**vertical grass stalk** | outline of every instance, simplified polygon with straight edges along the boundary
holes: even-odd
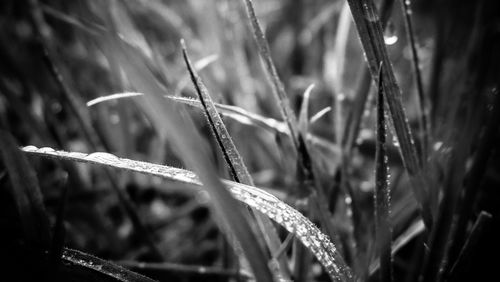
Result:
[[[222,152],[224,159],[230,170],[231,174],[235,180],[237,182],[251,186],[254,186],[254,182],[228,132],[209,94],[207,89],[193,66],[189,58],[184,40],[181,40],[182,51],[184,60],[199,99],[204,109],[205,115],[214,136]],[[269,250],[269,255],[277,252],[281,244],[276,231],[272,223],[269,218],[254,210],[253,215],[256,220],[262,236]],[[283,277],[289,279],[288,273],[283,271],[279,271],[280,268],[284,270],[287,269],[286,259],[281,259],[278,273],[273,273],[278,277]]]
[[[416,198],[419,204],[421,213],[427,228],[431,228],[433,221],[433,214],[436,210],[437,200],[429,197],[430,181],[426,176],[423,169],[423,165],[416,149],[408,122],[406,114],[403,107],[401,90],[396,80],[392,65],[389,59],[383,36],[382,26],[372,0],[348,0],[353,18],[356,25],[370,71],[374,80],[377,79],[380,61],[384,66],[381,72],[383,79],[383,86],[390,114],[400,146],[403,163],[409,175],[412,188]]]
[[[392,281],[392,261],[391,254],[392,232],[391,224],[389,219],[390,211],[390,192],[388,174],[389,174],[388,161],[386,151],[386,133],[387,125],[385,111],[384,97],[383,78],[379,76],[377,105],[376,156],[375,160],[376,164],[375,175],[376,182],[374,195],[375,211],[376,246],[380,255],[380,281],[384,281],[388,282]],[[380,65],[380,74],[384,65]]]

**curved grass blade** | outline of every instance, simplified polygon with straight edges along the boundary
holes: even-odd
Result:
[[[294,234],[316,257],[323,266],[333,281],[353,281],[354,278],[349,267],[345,263],[342,257],[333,243],[308,219],[299,212],[280,200],[274,196],[258,188],[226,180],[222,180],[234,198],[261,212],[283,227],[289,232]],[[202,185],[200,181],[196,175],[190,171],[166,166],[144,162],[121,158],[111,154],[98,152],[89,154],[74,152],[57,151],[49,147],[39,148],[32,146],[23,147],[24,151],[30,154],[37,155],[59,159],[91,163],[132,171],[155,176],[171,181],[201,187]]]
[[[436,212],[437,200],[430,196],[430,180],[426,177],[421,159],[418,155],[403,106],[401,90],[396,80],[384,41],[381,23],[374,4],[372,0],[348,0],[352,15],[357,28],[372,78],[377,81],[379,66],[381,61],[384,66],[381,73],[383,77],[383,85],[390,114],[400,146],[403,163],[409,175],[412,188],[419,205],[426,227],[431,229],[433,221],[433,214]]]
[[[61,268],[61,276],[65,278],[68,281],[111,281],[134,282],[153,282],[156,281],[126,269],[115,264],[101,259],[86,253],[68,248],[65,248],[62,255],[62,259],[64,262]]]
[[[214,104],[206,87],[197,73],[189,58],[184,41],[182,39],[181,43],[184,60],[188,69],[192,82],[194,85],[199,99],[203,107],[204,112],[213,134],[235,181],[250,186],[254,186],[254,182],[228,132]],[[271,254],[275,253],[278,250],[281,243],[274,227],[269,219],[258,212],[254,212],[257,223]],[[289,275],[284,272],[280,274],[279,271],[274,275],[277,277],[285,275],[284,279],[290,279]],[[280,267],[286,269],[287,265],[286,261],[282,258]]]
[[[280,121],[253,113],[236,106],[214,103],[216,108],[219,113],[243,124],[255,126],[274,134],[290,135],[287,127],[285,123]],[[311,145],[310,149],[314,157],[323,158],[323,157],[329,162],[339,159],[340,153],[339,147],[327,140],[309,133],[306,138],[306,141]],[[86,103],[93,106],[99,103],[127,97],[144,96],[144,93],[128,92],[98,97]],[[196,99],[166,95],[164,97],[172,100],[176,102],[182,103],[196,108],[203,109],[202,103],[197,99]],[[324,110],[329,112],[330,108],[329,107]],[[316,151],[319,153],[314,153]]]
[[[303,136],[306,136],[308,132],[309,120],[308,115],[309,117],[309,104],[310,96],[311,92],[314,87],[314,83],[308,86],[308,87],[304,92],[303,98],[300,111],[299,114],[298,126],[299,130]]]
[[[376,163],[375,178],[376,180],[374,196],[375,204],[375,215],[376,243],[378,251],[380,255],[380,262],[381,266],[379,271],[381,281],[392,281],[392,268],[391,247],[392,235],[391,224],[389,219],[390,211],[390,189],[388,183],[388,162],[386,150],[386,132],[387,126],[385,116],[383,83],[383,78],[379,75],[377,107],[377,128],[376,133],[377,137],[376,154]],[[382,70],[383,66],[381,64],[379,74]]]

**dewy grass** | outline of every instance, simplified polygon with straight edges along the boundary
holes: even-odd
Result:
[[[254,186],[254,182],[228,132],[209,94],[207,89],[194,68],[189,58],[184,41],[181,41],[183,56],[193,84],[199,99],[204,109],[205,116],[220,149],[235,181],[247,185]],[[268,247],[270,255],[274,253],[279,249],[280,241],[273,225],[268,218],[257,212],[253,212],[262,235]],[[282,279],[290,279],[289,274],[284,271],[287,267],[286,261],[282,258],[275,277],[282,277]],[[283,269],[282,271],[279,271],[279,267]]]
[[[270,194],[258,188],[225,180],[224,183],[234,198],[261,212],[269,217],[285,228],[289,232],[293,233],[316,257],[323,266],[333,281],[353,281],[353,275],[336,248],[326,236],[308,219],[299,212]],[[89,154],[74,152],[57,151],[49,147],[39,148],[32,146],[23,147],[24,151],[30,154],[37,155],[59,159],[90,163],[137,172],[158,177],[171,181],[201,187],[202,184],[197,176],[189,171],[181,169],[144,162],[121,158],[111,154],[98,152]]]
[[[381,281],[392,281],[392,254],[391,250],[392,234],[391,223],[389,219],[390,211],[390,192],[388,174],[389,176],[388,158],[386,152],[386,131],[387,127],[385,109],[383,81],[383,77],[379,75],[377,107],[377,125],[376,136],[377,134],[376,149],[375,190],[374,194],[375,204],[375,209],[376,247],[380,257],[380,277]],[[383,66],[381,64],[379,74],[382,70]]]
[[[412,55],[412,64],[414,71],[415,81],[417,88],[420,116],[419,121],[420,129],[422,133],[421,144],[421,149],[422,163],[425,165],[427,161],[427,158],[430,139],[430,126],[426,107],[427,101],[424,92],[421,74],[419,63],[419,58],[417,50],[414,30],[411,15],[412,13],[410,0],[400,0],[403,16],[404,14],[404,24],[408,40]]]
[[[205,185],[214,202],[213,206],[217,215],[221,217],[228,227],[228,232],[232,232],[237,239],[257,279],[264,281],[272,281],[272,276],[268,269],[263,250],[259,246],[258,242],[239,205],[224,188],[217,177],[217,173],[203,144],[202,138],[194,128],[191,120],[183,119],[173,106],[167,103],[163,96],[164,90],[151,72],[148,66],[148,60],[139,52],[117,38],[109,38],[106,43],[113,51],[112,55],[119,61],[127,76],[136,89],[142,92],[148,93],[142,101],[142,107],[152,120],[163,138],[170,137],[178,150],[182,153],[183,159],[187,165],[195,170]]]
[[[406,115],[402,103],[401,90],[396,80],[392,66],[388,56],[383,36],[382,27],[374,4],[372,0],[348,0],[351,10],[365,54],[369,69],[374,80],[377,78],[379,65],[381,61],[384,66],[381,74],[383,77],[383,85],[390,114],[397,138],[400,145],[402,159],[405,167],[409,175],[411,184],[416,198],[420,205],[420,209],[426,225],[429,230],[433,224],[433,213],[436,212],[437,199],[430,197],[430,181],[424,171],[423,165],[416,149]]]

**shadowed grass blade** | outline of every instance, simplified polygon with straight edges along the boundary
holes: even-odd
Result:
[[[196,265],[190,265],[164,262],[160,263],[139,262],[133,261],[117,261],[115,263],[132,271],[146,275],[160,280],[161,281],[171,281],[173,277],[180,279],[186,279],[192,281],[204,280],[205,281],[219,281],[221,280],[226,281],[230,278],[240,279],[242,281],[248,281],[254,278],[241,271],[227,269],[223,269],[219,267],[211,267]]]
[[[429,198],[430,181],[425,175],[421,159],[418,155],[413,139],[406,115],[403,107],[401,89],[397,83],[391,63],[389,59],[383,36],[382,27],[374,4],[372,0],[348,0],[352,15],[357,28],[372,78],[377,81],[379,64],[382,62],[384,66],[381,73],[383,77],[383,86],[393,125],[400,145],[401,153],[404,165],[409,175],[412,188],[416,198],[419,203],[422,215],[427,228],[431,228],[433,221],[433,215],[436,211],[437,199]]]
[[[374,196],[375,204],[375,215],[376,243],[381,262],[380,275],[381,281],[392,281],[392,268],[391,247],[392,235],[391,224],[389,219],[390,211],[390,192],[388,174],[389,174],[388,161],[386,150],[386,132],[387,126],[386,121],[383,84],[383,78],[379,76],[377,107],[377,128],[376,133],[377,137],[376,154],[376,161],[375,178],[376,180]],[[383,68],[381,64],[379,74]]]
[[[50,245],[50,236],[49,223],[38,184],[38,180],[34,171],[23,152],[19,150],[13,137],[8,132],[0,131],[0,158],[8,173],[12,189],[9,191],[13,197],[20,219],[24,238],[28,243],[40,248],[49,249]]]
[[[353,281],[354,278],[349,267],[345,263],[334,244],[310,221],[299,212],[272,195],[258,188],[225,180],[224,183],[231,193],[236,199],[261,212],[269,217],[285,228],[289,232],[294,234],[316,257],[334,281]],[[195,174],[186,170],[155,164],[127,159],[119,158],[111,154],[98,152],[89,154],[74,152],[57,151],[51,148],[39,148],[32,146],[27,146],[22,149],[27,153],[60,159],[92,163],[141,173],[160,177],[167,180],[202,187],[201,182]]]
[[[32,13],[31,19],[36,33],[40,40],[39,45],[43,55],[44,62],[49,70],[61,92],[60,99],[62,99],[76,119],[80,127],[80,131],[85,138],[89,146],[94,150],[107,150],[104,140],[102,140],[92,124],[90,115],[80,96],[75,93],[69,86],[63,78],[59,69],[60,63],[54,53],[49,47],[50,37],[50,28],[44,18],[39,2],[35,0],[30,2]],[[127,194],[119,187],[114,175],[106,169],[105,173],[111,185],[127,214],[130,218],[138,235],[142,238],[151,250],[157,260],[163,260],[163,255],[156,246],[154,241],[142,222],[136,211],[135,205],[131,202]]]
[[[189,72],[192,82],[194,85],[200,101],[203,107],[204,112],[213,134],[235,181],[250,186],[254,186],[254,182],[228,132],[210,96],[206,87],[193,67],[188,55],[184,41],[181,41],[183,56]],[[281,243],[278,237],[275,229],[269,218],[257,212],[253,212],[261,232],[268,247],[271,254],[275,253],[278,249]],[[290,279],[289,275],[279,271],[275,274],[277,278],[280,276],[286,279]],[[282,268],[287,269],[286,261],[283,258],[280,262]]]
[[[474,224],[471,231],[469,236],[466,241],[456,261],[453,265],[450,271],[450,281],[459,281],[458,277],[462,274],[467,272],[469,266],[471,261],[475,256],[477,251],[476,248],[482,235],[491,227],[492,221],[492,215],[484,211],[482,211],[479,215]]]

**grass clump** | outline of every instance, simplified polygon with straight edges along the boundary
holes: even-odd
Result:
[[[495,280],[498,276],[492,262],[486,258],[500,248],[494,226],[498,224],[498,127],[500,114],[498,36],[499,4],[494,1],[465,3],[385,0],[312,1],[248,1],[68,1],[2,1],[0,12],[0,61],[0,209],[2,275],[22,281],[359,281],[440,281]]]

